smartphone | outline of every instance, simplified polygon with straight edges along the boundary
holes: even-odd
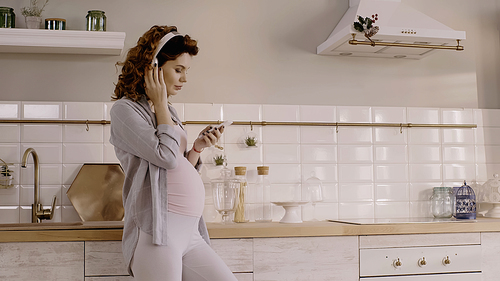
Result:
[[[220,124],[216,125],[211,129],[210,128],[209,133],[212,133],[216,128],[219,129],[223,126],[226,127],[232,124],[233,122],[234,121],[227,120]],[[203,138],[203,135],[200,135],[199,138]]]

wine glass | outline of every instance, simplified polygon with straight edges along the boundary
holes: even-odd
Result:
[[[222,215],[222,224],[228,224],[232,222],[229,217],[236,209],[238,204],[239,194],[240,182],[234,179],[230,179],[226,177],[222,177],[222,178],[212,181],[212,188],[214,204],[215,209]]]
[[[316,203],[323,201],[323,189],[322,184],[320,179],[315,176],[314,172],[312,172],[310,177],[306,180],[305,184],[308,192],[309,198],[313,206],[313,217],[312,221],[318,221],[316,218]]]

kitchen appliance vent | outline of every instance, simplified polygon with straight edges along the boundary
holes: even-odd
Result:
[[[350,0],[348,9],[327,40],[317,47],[317,54],[326,55],[391,58],[420,59],[429,55],[439,49],[448,49],[460,51],[464,49],[460,44],[466,37],[465,31],[457,31],[414,9],[404,4],[399,0]],[[353,25],[358,16],[367,17],[376,14],[378,19],[374,25],[379,26],[379,31],[369,39],[354,29]]]

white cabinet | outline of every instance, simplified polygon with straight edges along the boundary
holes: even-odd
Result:
[[[439,234],[360,236],[360,280],[365,281],[434,280],[481,280],[481,233],[457,233],[455,234]]]
[[[490,233],[481,233],[482,259],[482,268],[483,276],[482,280],[487,281],[500,280],[500,232],[492,232]]]
[[[360,249],[360,277],[419,274],[437,274],[448,273],[471,272],[481,272],[481,245],[462,245],[459,246],[421,247],[393,248],[367,249]]]
[[[444,281],[448,280],[461,281],[496,281],[500,275],[500,232],[480,233],[430,234],[396,235],[344,236],[316,237],[262,238],[236,239],[212,239],[212,247],[234,273],[238,281],[300,280],[384,281]],[[121,250],[121,241],[88,241],[86,242],[22,242],[0,243],[0,280],[18,281],[31,280],[119,281],[133,281],[128,274]],[[377,260],[394,259],[392,254],[377,257],[365,256],[368,251],[390,250],[401,256],[402,262],[411,264],[416,268],[417,260],[403,255],[407,250],[416,249],[419,254],[425,255],[427,263],[432,262],[426,251],[455,250],[468,248],[465,254],[448,252],[452,263],[457,256],[466,256],[470,261],[466,266],[473,266],[477,272],[461,273],[394,275],[363,274],[366,263],[377,268],[382,268],[376,264]],[[437,272],[433,270],[425,273]]]
[[[126,281],[133,280],[128,273],[123,257],[121,246],[121,241],[98,241],[90,242],[85,242],[85,281]],[[253,258],[252,254],[253,250],[253,239],[211,239],[212,247],[226,263],[233,272],[239,281],[253,281]]]
[[[84,251],[84,242],[17,242],[15,243],[0,243],[0,280],[16,281],[35,280],[61,280],[84,281],[84,261],[83,257]]]
[[[309,237],[287,238],[254,238],[254,281],[281,280],[285,280],[290,281],[294,280],[301,281],[309,280],[314,281],[329,280],[340,281],[353,281],[358,280],[359,271],[358,266],[358,236],[338,236],[334,237]]]
[[[357,236],[340,236],[336,237],[267,238],[242,239],[212,239],[211,243],[214,250],[225,262],[239,281],[282,280],[334,280],[351,281],[358,280],[358,241]],[[121,251],[121,241],[99,241],[97,242],[85,242],[85,281],[120,281],[129,280],[127,274]]]

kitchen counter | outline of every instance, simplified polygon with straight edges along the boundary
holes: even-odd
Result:
[[[283,224],[275,222],[269,223],[249,223],[224,225],[216,223],[207,223],[210,237],[214,239],[223,238],[301,237],[314,236],[341,236],[364,235],[409,234],[455,233],[468,232],[500,232],[500,219],[479,218],[475,221],[416,223],[392,223],[370,224],[357,224],[337,222],[305,222],[297,224]],[[0,224],[0,242],[31,242],[54,241],[121,241],[123,222],[117,222],[85,222],[63,223],[49,223],[33,224],[29,223],[19,224]]]

